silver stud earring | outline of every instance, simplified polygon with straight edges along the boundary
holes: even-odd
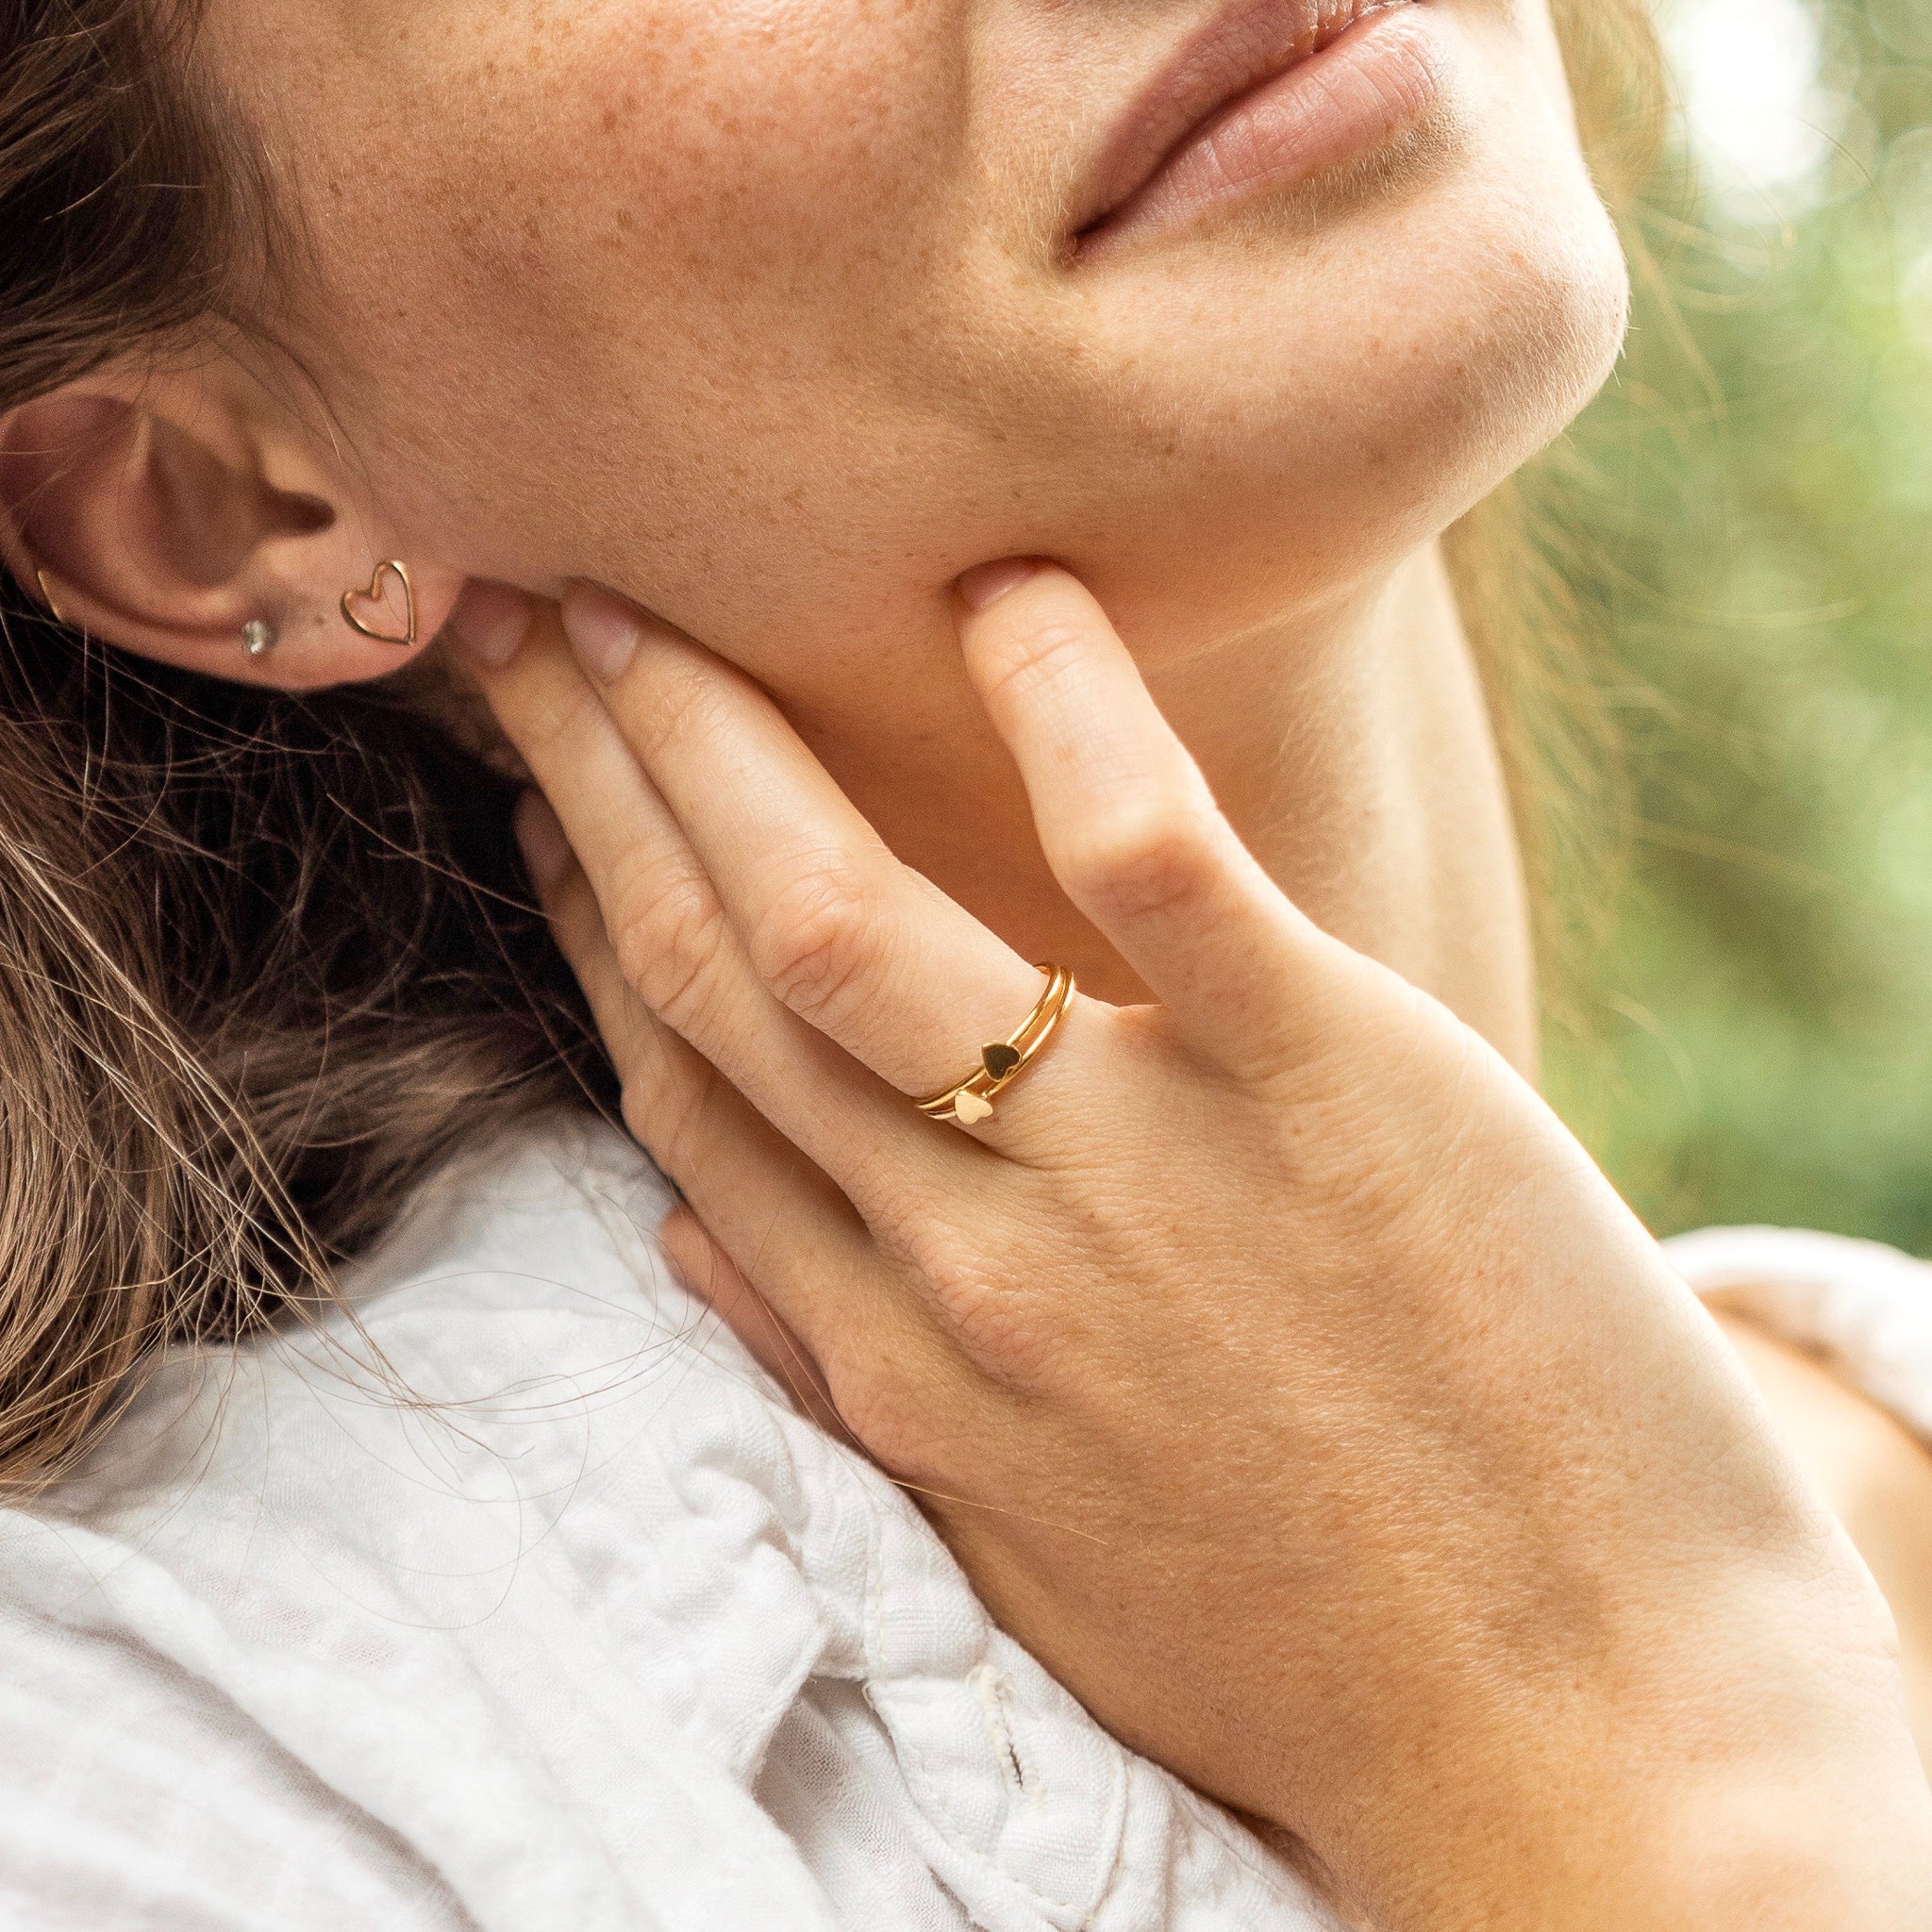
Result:
[[[252,658],[265,658],[275,650],[279,641],[279,635],[275,624],[258,617],[248,620],[242,627],[242,641],[247,655]]]

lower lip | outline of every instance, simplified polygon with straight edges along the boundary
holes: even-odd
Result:
[[[1374,154],[1433,115],[1444,95],[1444,60],[1430,8],[1418,0],[1403,0],[1362,20],[1329,46],[1242,96],[1191,134],[1130,198],[1080,235],[1077,253],[1084,258],[1108,253],[1127,242],[1192,225],[1207,213],[1287,189]]]

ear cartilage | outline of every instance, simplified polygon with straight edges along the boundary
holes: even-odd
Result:
[[[242,641],[247,655],[252,658],[264,658],[275,650],[279,641],[279,634],[275,625],[268,620],[258,617],[248,620],[242,627]]]

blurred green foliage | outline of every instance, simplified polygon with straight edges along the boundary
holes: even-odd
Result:
[[[1794,208],[1714,192],[1652,225],[1669,299],[1645,291],[1624,374],[1580,426],[1569,454],[1594,481],[1581,548],[1583,590],[1621,641],[1614,700],[1635,772],[1634,849],[1610,937],[1582,964],[1581,1027],[1551,1041],[1551,1095],[1659,1232],[1712,1222],[1765,1221],[1861,1233],[1932,1255],[1932,0],[1809,0],[1823,27],[1822,85],[1837,150]]]

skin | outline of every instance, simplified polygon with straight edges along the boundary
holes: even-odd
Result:
[[[551,595],[577,578],[604,582],[703,638],[769,688],[898,847],[977,909],[1037,932],[1098,985],[1116,970],[1033,856],[1024,804],[960,678],[942,593],[958,571],[993,555],[1043,550],[1070,561],[1113,610],[1240,823],[1318,915],[1433,988],[1526,1059],[1528,970],[1507,824],[1452,606],[1420,549],[1566,421],[1605,375],[1622,331],[1624,267],[1578,157],[1546,18],[1493,0],[1444,0],[1457,76],[1441,126],[1371,182],[1306,192],[1096,263],[1069,267],[1060,212],[1115,121],[1208,5],[855,0],[410,8],[212,0],[207,58],[285,172],[305,228],[301,278],[273,320],[322,393],[275,370],[233,380],[210,417],[206,369],[139,392],[242,477],[253,471],[336,513],[326,532],[264,544],[213,581],[113,582],[108,610],[90,597],[105,540],[37,474],[11,492],[41,504],[29,537],[75,612],[128,640],[232,672],[238,625],[266,609],[288,638],[268,676],[317,682],[390,668],[380,649],[345,652],[335,595],[385,554],[408,557],[433,632],[467,577],[495,578]],[[43,413],[17,439],[59,452],[74,437]]]
[[[1719,1308],[1719,1320],[1766,1398],[1815,1485],[1848,1531],[1888,1601],[1900,1633],[1908,1709],[1922,1759],[1932,1774],[1932,1457],[1888,1414],[1849,1389],[1823,1363],[1781,1344],[1739,1311]]]
[[[201,57],[232,118],[272,155],[293,224],[269,333],[116,365],[0,423],[0,543],[99,636],[216,674],[310,686],[383,674],[404,654],[344,629],[335,601],[386,556],[408,560],[425,641],[454,616],[501,720],[561,809],[587,870],[557,874],[558,926],[608,1021],[634,1125],[707,1215],[666,1239],[755,1332],[767,1296],[798,1343],[783,1357],[889,1469],[980,1507],[934,1511],[989,1601],[1122,1734],[1305,1845],[1363,1913],[1387,1925],[1624,1924],[1918,1924],[1929,1831],[1884,1608],[1708,1324],[1529,1089],[1534,1015],[1520,877],[1493,745],[1435,538],[1569,419],[1607,372],[1623,327],[1624,268],[1578,154],[1549,21],[1539,4],[1428,0],[1450,75],[1441,113],[1373,159],[1082,258],[1068,251],[1067,208],[1135,92],[1211,9],[1199,0],[577,0],[575,5],[209,0]],[[1016,1143],[953,1144],[889,1094],[941,1086],[1031,1003],[1038,957],[1074,967],[1089,996],[1014,1102]],[[905,862],[919,877],[879,1015],[901,1044],[852,1038],[798,936],[865,908]],[[1124,800],[1156,830],[1178,812],[1191,914],[1232,919],[1206,952],[1141,930],[1159,901],[1128,826],[1087,865],[1068,849]],[[1064,563],[971,621],[950,587],[985,559],[1039,554]],[[582,584],[566,606],[589,664],[633,609],[654,616],[619,677],[575,669],[553,608]],[[1089,699],[1051,750],[1017,693],[1049,708],[1048,635]],[[235,638],[258,614],[283,633],[272,658],[242,658]],[[920,1179],[891,1203],[867,1189],[888,1164]],[[1281,1467],[1331,1473],[1284,1497]],[[1004,1313],[975,1324],[946,1283]]]
[[[966,671],[1025,784],[1054,876],[1154,996],[1124,1008],[1084,997],[992,1119],[937,1133],[903,1098],[944,1085],[961,1003],[1024,1013],[1041,982],[1023,958],[888,851],[757,686],[671,628],[584,591],[476,658],[488,698],[553,805],[525,810],[525,853],[624,1079],[627,1118],[688,1197],[666,1242],[764,1360],[918,1494],[997,1615],[1117,1732],[1292,1840],[1365,1924],[1393,1926],[1909,1926],[1932,1905],[1932,1803],[1913,1755],[1890,1620],[1843,1532],[1804,1480],[1717,1328],[1527,1083],[1447,1008],[1306,921],[1241,845],[1091,594],[1057,567],[1026,562],[962,578],[960,633]]]

